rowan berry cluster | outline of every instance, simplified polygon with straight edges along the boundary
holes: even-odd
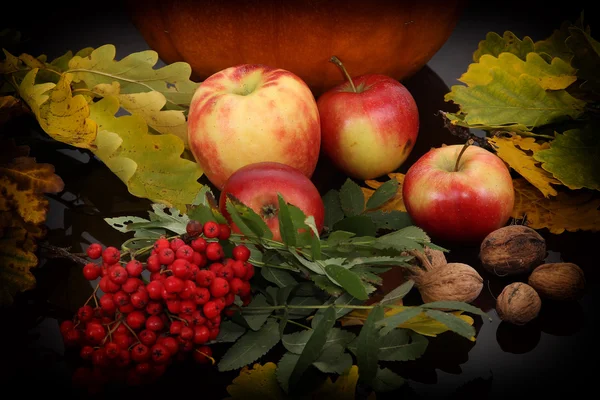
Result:
[[[171,238],[162,237],[154,241],[143,261],[132,257],[124,261],[120,250],[112,246],[104,247],[97,243],[91,244],[86,251],[89,261],[83,268],[83,276],[90,281],[98,280],[94,293],[71,320],[62,321],[60,327],[66,347],[77,348],[84,363],[74,374],[74,383],[91,389],[100,387],[110,379],[124,378],[126,384],[135,385],[151,381],[162,375],[173,360],[192,357],[199,363],[214,363],[210,342],[218,337],[222,315],[230,316],[238,306],[248,304],[251,299],[250,279],[254,276],[254,267],[249,261],[250,251],[244,244],[237,244],[226,256],[222,243],[230,238],[231,232],[229,225],[209,221],[203,224],[193,220],[186,225],[187,234]]]

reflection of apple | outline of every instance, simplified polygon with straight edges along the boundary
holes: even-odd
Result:
[[[466,244],[476,244],[493,231],[505,225],[510,217],[514,203],[514,191],[512,178],[506,165],[498,156],[489,151],[477,146],[471,146],[470,142],[465,145],[452,145],[432,149],[417,160],[407,171],[403,185],[403,198],[408,213],[416,225],[420,227],[434,239]]]
[[[231,222],[230,216],[226,209],[227,194],[230,194],[261,216],[273,233],[273,240],[281,241],[281,236],[279,230],[278,213],[279,207],[278,192],[286,202],[295,206],[302,210],[306,216],[313,216],[318,230],[322,231],[324,220],[324,205],[319,192],[310,179],[296,169],[285,164],[273,162],[261,162],[247,165],[240,168],[232,174],[226,182],[220,194],[219,201],[219,208],[222,214]],[[239,229],[232,223],[232,231],[239,233]]]
[[[386,75],[372,74],[351,78],[337,57],[332,57],[331,61],[338,65],[346,75],[347,81],[327,91],[317,99],[321,123],[322,152],[331,159],[332,163],[348,176],[361,180],[377,178],[394,171],[407,159],[417,139],[419,128],[419,115],[416,103],[408,89],[398,81]]]
[[[231,67],[214,74],[202,82],[194,94],[188,116],[188,136],[190,149],[197,161],[204,170],[206,177],[220,190],[228,177],[237,169],[248,164],[265,161],[281,162],[296,168],[310,179],[318,161],[321,140],[319,114],[314,96],[304,81],[289,71],[262,65],[245,64]]]

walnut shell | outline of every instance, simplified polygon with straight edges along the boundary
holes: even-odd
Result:
[[[475,300],[479,295],[483,287],[483,279],[477,271],[469,265],[462,263],[447,263],[445,266],[429,270],[419,272],[415,278],[415,285],[419,290],[422,300],[426,303],[436,301],[460,301],[469,303]]]
[[[488,271],[499,276],[505,276],[529,273],[544,261],[547,252],[545,239],[539,233],[533,229],[523,225],[510,225],[498,229],[487,235],[481,243],[479,257],[483,267]]]
[[[496,310],[498,315],[501,320],[517,325],[524,325],[538,316],[541,308],[541,298],[533,287],[523,282],[515,282],[506,286],[498,297],[496,303]]]
[[[571,263],[546,263],[535,268],[529,277],[528,282],[539,294],[543,298],[565,301],[579,299],[583,294],[585,287],[585,279],[583,270],[575,264]]]

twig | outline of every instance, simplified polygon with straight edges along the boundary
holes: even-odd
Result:
[[[40,246],[43,251],[44,251],[44,255],[48,258],[65,258],[69,259],[74,262],[83,266],[89,263],[89,261],[82,257],[77,254],[69,252],[67,248],[63,248],[46,243],[42,243]]]

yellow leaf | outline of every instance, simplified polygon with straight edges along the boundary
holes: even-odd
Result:
[[[25,77],[20,86],[20,92],[23,98],[31,108],[36,116],[41,128],[52,137],[58,141],[77,147],[90,149],[96,137],[97,127],[96,123],[88,117],[90,113],[86,98],[81,95],[72,96],[71,87],[72,74],[63,74],[57,84],[51,83],[35,84],[35,78],[39,70],[33,68]]]
[[[20,61],[19,58],[11,54],[7,50],[3,49],[3,52],[5,56],[4,60],[0,61],[0,74],[10,74],[15,72],[19,70],[19,65]]]
[[[276,378],[276,372],[277,368],[276,363],[269,362],[264,365],[254,364],[251,370],[247,365],[241,370],[239,374],[226,389],[230,396],[227,400],[232,399],[241,400],[245,399],[250,400],[254,400],[258,399],[265,400],[276,400],[285,399],[284,393],[280,387]]]
[[[559,185],[562,183],[551,175],[552,174],[541,168],[540,163],[535,160],[532,153],[528,153],[525,151],[535,152],[544,148],[544,146],[537,144],[534,138],[530,137],[522,137],[518,135],[513,135],[510,137],[491,137],[487,139],[495,149],[498,156],[542,193],[544,197],[557,196],[557,190],[551,185]]]
[[[521,219],[526,216],[527,225],[534,229],[540,229],[547,228],[552,234],[559,234],[565,231],[574,232],[579,230],[596,232],[600,230],[600,199],[597,193],[585,191],[578,191],[560,192],[556,197],[546,198],[533,186],[524,179],[518,178],[513,180],[515,191],[515,203],[512,213],[513,218]]]
[[[151,128],[162,134],[172,134],[177,136],[184,142],[184,146],[188,149],[187,122],[183,111],[175,110],[163,110],[167,100],[163,94],[157,91],[126,94],[120,93],[120,85],[117,81],[111,84],[100,84],[93,88],[94,91],[104,96],[113,95],[118,97],[121,106],[132,114],[141,116]]]
[[[343,374],[337,377],[335,383],[328,377],[325,381],[311,397],[313,399],[318,399],[329,400],[333,399],[340,400],[354,400],[356,397],[356,387],[359,375],[357,366],[353,365]]]
[[[406,212],[406,208],[403,202],[402,191],[402,184],[403,184],[405,175],[400,173],[391,173],[387,175],[391,179],[396,179],[399,183],[395,196],[383,205],[376,210],[385,211],[391,211],[395,210],[399,211]],[[362,187],[361,188],[365,197],[365,204],[368,199],[372,196],[376,189],[384,183],[376,180],[366,180],[365,183],[370,188]]]

